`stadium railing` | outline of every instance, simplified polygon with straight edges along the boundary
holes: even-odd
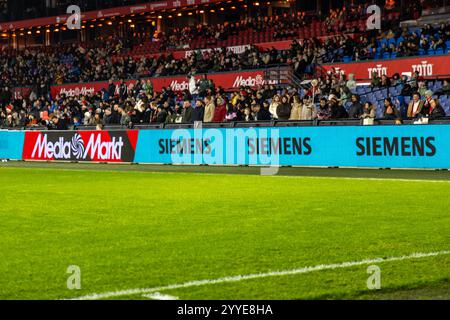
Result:
[[[205,129],[212,128],[245,128],[268,127],[309,127],[313,126],[317,127],[324,126],[366,126],[363,119],[341,119],[319,120],[292,121],[278,121],[278,120],[254,122],[238,122],[208,123],[203,123],[201,128]],[[111,125],[107,125],[102,129],[108,131],[135,129],[133,130],[152,130],[175,129],[191,129],[198,128],[192,123],[164,123],[160,124],[138,124],[131,126]],[[28,127],[0,128],[2,130],[18,130],[41,131],[45,131],[49,128],[42,126],[37,126],[35,127]],[[428,119],[428,124],[435,124],[450,125],[450,117],[442,117],[444,118]],[[396,120],[378,119],[374,119],[374,126],[392,125],[396,125]],[[86,126],[82,125],[70,128],[68,131],[96,131],[96,126]],[[401,121],[403,125],[413,125],[418,119],[405,119]]]

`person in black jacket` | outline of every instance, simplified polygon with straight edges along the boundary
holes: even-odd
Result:
[[[271,119],[271,115],[269,111],[261,106],[261,104],[259,104],[254,101],[254,103],[252,103],[253,119],[255,121],[270,121]]]
[[[158,111],[156,119],[157,124],[158,123],[165,123],[168,115],[167,111],[165,110],[163,106],[159,105],[157,109]]]
[[[193,113],[190,101],[186,100],[183,105],[182,119],[182,123],[192,123],[193,121]]]
[[[292,108],[288,98],[289,97],[283,96],[281,100],[281,104],[278,105],[276,112],[279,120],[285,120],[285,121],[289,120],[291,113],[291,108]]]
[[[331,119],[339,119],[348,118],[348,114],[346,110],[343,106],[339,104],[336,96],[334,95],[330,95],[329,102],[328,101],[329,108],[331,111]]]
[[[192,122],[194,122],[198,121],[203,122],[204,118],[205,109],[204,104],[202,100],[197,100],[195,109],[192,110]]]
[[[51,116],[51,121],[48,128],[50,130],[58,130],[62,131],[63,130],[67,130],[68,128],[66,121],[55,116]]]
[[[114,98],[116,89],[116,85],[114,84],[112,78],[110,81],[109,79],[108,89],[109,99],[110,99]]]
[[[363,107],[359,100],[359,96],[355,94],[354,93],[351,97],[352,104],[348,112],[350,118],[354,119],[357,118],[359,119],[364,112]]]

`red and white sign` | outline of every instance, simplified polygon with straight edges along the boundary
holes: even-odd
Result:
[[[208,74],[207,78],[213,81],[216,87],[222,87],[223,89],[228,91],[237,89],[243,86],[247,86],[255,88],[265,84],[277,84],[277,80],[269,80],[265,79],[264,70],[252,70],[248,71],[223,73]],[[108,88],[108,82],[92,82],[94,83],[71,84],[51,87],[51,93],[54,98],[57,95],[64,94],[67,96],[88,95],[95,94],[104,88]],[[189,88],[189,81],[186,76],[178,76],[174,77],[170,77],[150,78],[153,84],[153,87],[156,92],[160,92],[163,87],[170,87],[175,91],[182,91]],[[136,80],[129,80],[125,83],[129,86],[136,83]],[[199,75],[195,77],[198,81],[203,75]],[[116,83],[116,94],[117,90],[118,83]]]
[[[446,55],[444,56],[433,56],[409,58],[403,58],[392,60],[379,60],[375,61],[333,64],[327,64],[322,66],[327,72],[332,71],[341,72],[347,75],[354,74],[356,80],[362,80],[371,79],[374,72],[381,76],[383,75],[392,76],[396,73],[401,74],[411,75],[418,70],[420,76],[427,77],[431,77],[450,76],[450,55]]]
[[[59,160],[68,161],[118,162],[133,162],[136,147],[138,134],[138,130],[129,130],[125,131],[59,131],[26,131],[23,152],[23,160],[38,160],[55,161]]]
[[[232,52],[235,54],[241,54],[245,52],[246,50],[251,48],[251,46],[249,45],[241,45],[237,46],[231,46],[226,48],[227,50]],[[184,57],[182,58],[187,58],[196,53],[199,51],[203,54],[203,53],[207,52],[218,51],[222,49],[223,48],[206,48],[208,49],[189,50],[184,52]],[[175,57],[175,53],[179,54],[177,53],[179,52],[174,52],[174,57]]]

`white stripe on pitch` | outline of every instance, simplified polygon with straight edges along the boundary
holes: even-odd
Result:
[[[334,264],[325,264],[300,268],[301,269],[296,269],[263,273],[243,275],[233,276],[215,279],[191,281],[183,283],[151,288],[142,288],[108,292],[99,294],[95,293],[71,299],[72,300],[91,300],[106,299],[116,297],[134,295],[141,295],[155,293],[162,291],[201,286],[225,283],[238,282],[246,280],[271,277],[293,275],[307,273],[324,270],[329,270],[363,265],[377,263],[407,260],[424,258],[450,254],[448,250],[426,253],[415,253],[410,255],[404,256],[384,258],[365,259],[360,261],[346,262]]]
[[[174,300],[178,300],[178,297],[173,296],[169,295],[165,295],[158,292],[156,292],[152,294],[144,294],[143,297],[154,300],[168,300],[166,301]]]

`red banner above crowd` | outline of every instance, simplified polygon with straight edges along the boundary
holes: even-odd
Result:
[[[405,74],[410,76],[418,71],[420,76],[427,77],[441,77],[450,76],[450,55],[446,55],[444,56],[432,56],[409,58],[401,58],[393,60],[382,60],[362,62],[334,64],[327,64],[323,66],[327,72],[330,71],[342,72],[347,75],[354,74],[357,80],[364,80],[371,79],[373,72],[376,72],[379,76],[386,75],[390,77],[397,73],[401,75]]]
[[[216,87],[221,87],[226,91],[237,89],[243,86],[247,86],[255,88],[261,85],[268,84],[277,84],[277,80],[269,80],[266,78],[264,70],[252,70],[248,71],[208,74],[207,78],[213,81]],[[51,87],[51,93],[53,97],[59,94],[64,94],[68,96],[85,95],[95,94],[104,88],[108,89],[108,82],[92,82],[94,83],[71,84]],[[175,91],[182,91],[189,88],[189,81],[186,76],[176,76],[170,77],[151,78],[154,90],[160,92],[163,87],[170,87]],[[137,82],[135,80],[129,80],[126,82],[128,86]],[[203,76],[202,75],[195,76],[197,81]]]

